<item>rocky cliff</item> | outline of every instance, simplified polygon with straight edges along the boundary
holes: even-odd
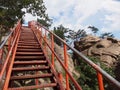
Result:
[[[75,42],[75,48],[83,53],[88,56],[95,56],[99,58],[101,62],[102,61],[103,62],[109,67],[116,65],[116,64],[119,60],[120,54],[120,41],[116,39],[110,38],[101,39],[101,38],[94,36],[89,35],[85,37],[80,39],[80,41]]]
[[[85,37],[80,39],[80,40],[75,42],[74,45],[75,48],[87,56],[94,56],[100,59],[97,60],[99,60],[105,64],[108,68],[111,67],[115,67],[115,70],[114,70],[116,78],[120,81],[120,73],[119,75],[120,71],[120,40],[119,40],[112,38],[106,38],[102,39],[98,37],[90,35],[89,35]]]

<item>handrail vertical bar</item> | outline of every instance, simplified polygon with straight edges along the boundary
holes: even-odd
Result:
[[[10,57],[10,56],[12,52],[14,47],[12,45],[10,49],[11,50],[9,50],[7,55],[5,59],[5,63],[4,61],[3,66],[0,72],[0,81],[1,81],[4,73],[7,67]],[[1,49],[3,47],[8,40],[9,38],[14,32],[18,25],[20,29],[21,25],[21,22],[20,24],[21,20],[19,20],[16,27],[15,27],[13,32],[11,32],[7,38],[6,38],[4,43],[2,44]],[[14,40],[16,39],[14,39],[12,42],[13,45],[15,42]],[[13,38],[15,38],[15,37],[14,35]]]
[[[104,86],[102,74],[100,72],[96,71],[97,72],[97,76],[99,88],[99,90],[104,90]],[[96,63],[98,64],[99,67],[100,65],[100,63]]]
[[[47,55],[47,50],[46,43],[44,43],[45,54]],[[45,31],[45,40],[47,41],[46,35],[47,33],[46,29]]]
[[[41,38],[42,36],[41,36],[41,31],[38,30],[39,28],[35,29],[35,31],[38,37],[39,37],[39,39],[42,44]],[[36,85],[39,85],[39,81],[38,78],[35,79],[35,83]],[[38,71],[35,71],[35,74],[37,75],[39,72]],[[38,65],[35,66],[38,67]],[[41,29],[41,28],[40,28]],[[34,30],[34,29],[33,30]]]
[[[51,35],[51,47],[54,52],[54,37],[52,33]],[[52,59],[52,65],[54,69],[54,53],[52,51],[52,55],[51,59],[52,57],[51,61]]]
[[[67,52],[67,48],[65,44],[64,45],[64,61],[66,69],[68,70],[68,61]],[[69,90],[69,78],[67,72],[66,75],[66,90]]]
[[[4,50],[0,49],[0,70],[1,72],[2,61],[2,57],[3,51]]]
[[[59,71],[58,76],[62,84],[63,78],[61,72],[60,73]]]
[[[17,32],[15,35],[15,37],[12,47],[10,49],[11,53],[13,49],[13,54],[12,55],[10,64],[8,69],[7,74],[3,88],[3,90],[8,90],[8,86],[11,73],[13,64],[14,62],[15,55],[17,48],[19,38],[20,34],[21,24],[19,23],[17,27],[16,33]],[[9,57],[8,59],[10,59]],[[10,55],[9,56],[10,58]]]
[[[41,42],[42,44],[42,33],[43,35],[42,30],[42,26],[41,29],[41,37],[40,35]]]
[[[88,64],[103,76],[107,79],[108,79],[109,82],[113,83],[116,87],[120,88],[120,82],[115,79],[107,73],[101,68],[96,64],[89,59],[80,52],[74,48],[70,46],[62,39],[61,38],[50,31],[49,32],[48,28],[45,27],[38,23],[38,25],[39,25],[46,30],[56,38],[62,42],[74,52],[80,57]],[[54,52],[54,54],[62,66],[62,68],[63,66],[65,70],[68,74],[70,79],[74,82],[75,82],[77,83],[74,83],[77,88],[79,87],[79,90],[82,90],[78,83],[75,81],[70,74],[67,69],[57,56],[56,54],[51,48],[48,44],[47,44],[49,48],[50,48],[52,52]]]
[[[42,43],[41,38],[42,40],[41,36],[42,38],[41,34],[42,36],[41,32],[41,28],[40,26],[38,33],[40,34],[38,34],[40,42],[41,43]],[[37,32],[36,29],[35,32]]]
[[[10,50],[11,42],[11,35],[8,40],[8,52]]]
[[[104,90],[104,87],[102,75],[98,72],[97,73],[98,82],[99,86],[99,90]]]

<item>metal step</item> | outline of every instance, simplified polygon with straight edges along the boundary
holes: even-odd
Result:
[[[18,55],[22,56],[21,55],[23,56],[28,55],[33,55],[31,56],[35,55],[34,56],[40,55],[38,56],[44,55],[43,52],[16,52],[17,57]]]
[[[58,82],[56,78],[56,76],[55,72],[51,72],[53,71],[51,67],[46,59],[46,58],[39,43],[36,38],[32,30],[30,29],[25,29],[27,30],[22,30],[20,36],[18,43],[18,44],[14,60],[13,67],[10,69],[12,70],[10,79],[9,84],[9,88],[6,90],[31,90],[43,88],[50,87],[55,90],[59,90],[55,88],[59,88],[59,84],[55,82]],[[31,84],[33,85],[27,86],[25,86],[21,84],[21,86],[20,87],[16,87],[14,84],[14,81],[16,81],[20,83],[22,82],[20,81],[25,81],[28,80],[32,80],[35,82]],[[42,79],[46,80],[47,79],[43,79],[45,78],[49,79],[49,82],[42,83],[38,83],[41,85],[35,84],[36,80]]]
[[[53,74],[51,73],[49,74],[41,74],[29,75],[16,76],[11,76],[10,80],[18,80],[25,79],[23,80],[30,79],[43,78],[48,78],[53,77]]]
[[[41,46],[39,44],[35,44],[23,43],[18,43],[18,46]]]
[[[25,48],[19,48],[18,47],[17,52],[41,52],[42,51],[41,48],[37,49],[33,49]]]
[[[10,88],[7,90],[31,90],[43,88],[52,87],[56,87],[57,85],[57,83],[50,83],[46,84],[34,85],[21,87]]]
[[[18,60],[32,60],[30,59],[35,60],[39,60],[43,59],[44,61],[45,57],[46,56],[17,56],[16,55],[15,60],[17,59]]]
[[[38,41],[37,43],[35,39],[34,42],[31,40],[27,40],[29,41],[19,41],[18,44],[22,43],[23,44],[38,44]]]
[[[45,61],[40,61],[36,60],[38,61],[16,61],[15,60],[14,65],[39,65],[46,64],[47,63],[46,59]]]
[[[39,46],[35,47],[37,46],[19,46],[16,48],[25,48],[36,49],[40,49],[40,47]]]
[[[34,71],[47,70],[51,68],[48,66],[42,66],[40,67],[24,67],[16,68],[12,68],[13,73],[14,72],[27,71]]]

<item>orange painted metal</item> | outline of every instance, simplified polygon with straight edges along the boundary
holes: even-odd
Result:
[[[39,37],[41,44],[42,42],[42,28],[40,26],[39,36],[41,37]]]
[[[54,55],[59,62],[60,63],[65,71],[67,73],[70,79],[72,80],[73,83],[73,82],[76,88],[77,88],[77,90],[82,90],[82,88],[80,86],[77,82],[72,76],[69,72],[63,63],[62,60],[57,56],[57,54],[54,52],[54,48],[52,47],[52,44],[54,44],[54,42],[52,42],[53,40],[52,40],[52,37],[53,37],[54,40],[54,35],[52,33],[50,33],[51,35],[52,36],[51,38],[51,46],[48,44],[48,42],[47,42],[44,37],[41,37],[44,41],[50,50],[50,49],[53,55]],[[54,67],[52,67],[53,69],[52,70],[55,72],[54,70],[56,69]],[[59,78],[56,80],[59,81]],[[49,60],[48,60],[49,64],[50,64]],[[60,89],[60,90],[64,90],[64,89]],[[54,65],[52,64],[52,66]],[[62,86],[61,88],[63,88]],[[34,26],[33,26],[34,27]],[[46,30],[46,29],[45,30]],[[34,31],[34,30],[33,30]],[[53,35],[53,36],[52,35]],[[41,43],[40,43],[41,44]],[[42,45],[41,45],[42,46]]]
[[[104,87],[102,75],[98,72],[97,73],[98,82],[99,86],[99,90],[104,90]]]
[[[48,63],[51,68],[51,70],[54,74],[59,86],[57,87],[61,88],[58,90],[65,90],[60,80],[59,79],[59,78],[56,71],[55,70],[55,69],[50,61],[46,55],[44,50],[43,51],[45,56],[47,61],[48,61]],[[36,33],[39,33],[37,32],[36,32],[33,30],[37,38],[38,42],[39,41],[40,46],[42,46],[42,42],[41,44],[39,40],[39,39]],[[45,42],[48,47],[48,42],[47,44],[44,37],[41,37]],[[52,52],[53,52],[51,48],[50,48]],[[33,27],[31,28],[33,29]],[[50,45],[49,47],[51,47]],[[43,49],[42,47],[41,48]]]
[[[11,35],[8,40],[8,52],[10,50],[11,44]]]
[[[45,88],[46,87],[50,88],[48,87],[56,87],[57,85],[57,83],[51,83],[49,84],[44,84],[36,85],[32,86],[34,85],[21,87],[11,88],[7,89],[10,90],[34,90],[35,88],[35,90],[38,89]],[[64,89],[59,89],[62,90]]]
[[[2,59],[3,51],[4,50],[0,49],[0,70],[1,72],[2,63]]]
[[[58,73],[58,76],[62,84],[63,80],[63,77],[61,73]]]
[[[46,56],[47,54],[47,50],[46,43],[44,43],[44,49]],[[45,29],[45,36],[44,37],[46,41],[47,39],[47,35],[46,37],[47,31]]]
[[[44,38],[43,38],[49,48],[52,52],[52,54],[53,52],[56,58],[63,68],[68,75],[71,80],[75,86],[78,90],[82,90],[82,88],[81,87],[73,77],[66,68],[62,61],[57,54],[53,51],[51,47],[48,43],[47,40],[46,42]],[[48,59],[48,61],[49,61],[49,60]]]
[[[51,47],[53,52],[52,53],[52,58],[51,56],[52,60],[51,58],[52,62],[52,66],[54,67],[54,52],[53,54],[54,50],[54,37],[55,36],[51,35]]]
[[[0,51],[0,61],[2,58],[3,50],[1,48]]]
[[[38,78],[36,79],[41,78],[46,78],[53,77],[53,74],[51,73],[48,74],[48,73],[44,74],[39,74],[31,75],[19,76],[13,76],[12,75],[11,80],[22,80],[29,79],[33,79]],[[37,81],[36,85],[39,85]]]
[[[67,48],[65,44],[64,45],[64,59],[65,67],[68,71],[68,59],[67,52]],[[70,90],[69,87],[69,78],[67,72],[66,74],[66,90]]]
[[[18,28],[17,27],[18,30],[16,31],[17,33],[14,40],[14,44],[13,44],[11,49],[13,49],[14,48],[11,61],[9,67],[5,81],[3,88],[3,90],[8,90],[8,87],[11,73],[13,64],[14,62],[15,55],[16,53],[17,47],[18,43],[17,45],[19,38],[20,34],[19,30],[20,31],[20,27]],[[10,55],[9,57],[8,55],[8,61],[9,59]],[[19,25],[20,26],[20,23]],[[10,51],[11,51],[11,50],[10,49]]]
[[[115,81],[116,80],[111,77],[104,71],[94,63],[87,58],[79,52],[73,48],[71,47],[67,44],[66,43],[66,42],[61,39],[50,31],[40,25],[40,30],[38,29],[36,29],[37,23],[36,26],[34,22],[33,26],[31,23],[30,26],[33,29],[36,36],[38,40],[39,42],[40,40],[40,46],[43,46],[42,40],[44,40],[45,43],[51,51],[52,53],[52,65],[51,63],[49,59],[48,59],[46,55],[45,55],[47,62],[48,60],[49,65],[51,68],[51,70],[54,74],[56,78],[56,82],[57,80],[60,86],[60,89],[60,90],[64,90],[65,89],[61,87],[62,86],[61,83],[62,79],[61,81],[61,74],[59,74],[56,76],[57,73],[56,72],[54,66],[54,57],[56,57],[56,58],[59,62],[61,66],[62,66],[66,73],[66,90],[67,90],[71,89],[69,87],[69,80],[71,80],[75,86],[76,89],[78,90],[82,90],[82,89],[78,83],[77,83],[73,77],[69,72],[68,67],[68,63],[67,59],[68,61],[67,54],[67,46],[77,54],[84,60],[85,60],[87,64],[91,65],[93,69],[94,68],[97,72],[98,79],[99,85],[99,90],[104,90],[103,82],[102,77],[102,75],[108,79],[109,79],[109,81],[116,85],[116,86],[120,88],[120,86],[119,82]],[[54,50],[54,37],[57,37],[59,41],[60,40],[64,45],[64,55],[65,63],[62,62],[62,61]],[[45,32],[48,31],[50,33],[51,37],[51,45],[48,44],[47,39],[43,36],[42,35],[42,30],[45,30]],[[28,47],[24,46],[24,49],[21,50],[26,50],[26,48],[31,48],[30,46]],[[46,50],[43,50],[44,54],[46,53]],[[35,47],[36,51],[37,50],[39,49]],[[18,58],[22,60],[20,57],[15,57]],[[35,88],[35,86],[30,86],[33,87]],[[47,47],[44,45],[45,46],[44,49]],[[19,70],[21,69],[19,68],[18,68]],[[28,71],[30,70],[28,69],[27,69]],[[29,88],[27,87],[26,87],[27,89]],[[22,46],[21,48],[23,48]],[[24,58],[26,58],[25,56]],[[37,84],[36,86],[38,86]]]
[[[3,65],[1,72],[0,72],[0,82],[2,79],[4,73],[8,65],[8,63],[10,59],[11,53],[12,53],[14,46],[16,44],[16,40],[17,40],[17,35],[15,36],[14,40],[12,41],[12,45],[9,51],[8,52],[7,56]],[[17,26],[16,26],[16,29],[18,27],[19,30],[21,26],[21,23],[20,23],[21,21],[18,22]],[[17,34],[19,34],[17,33]],[[14,33],[13,33],[14,34]],[[8,73],[8,72],[7,73]]]

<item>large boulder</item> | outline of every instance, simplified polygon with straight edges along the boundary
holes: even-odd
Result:
[[[114,65],[116,65],[116,64],[118,61],[120,53],[120,41],[116,39],[112,38],[108,38],[102,39],[98,37],[89,35],[81,39],[79,40],[81,41],[75,42],[75,45],[74,45],[76,49],[89,56],[95,56],[97,57],[108,66],[110,67]]]

